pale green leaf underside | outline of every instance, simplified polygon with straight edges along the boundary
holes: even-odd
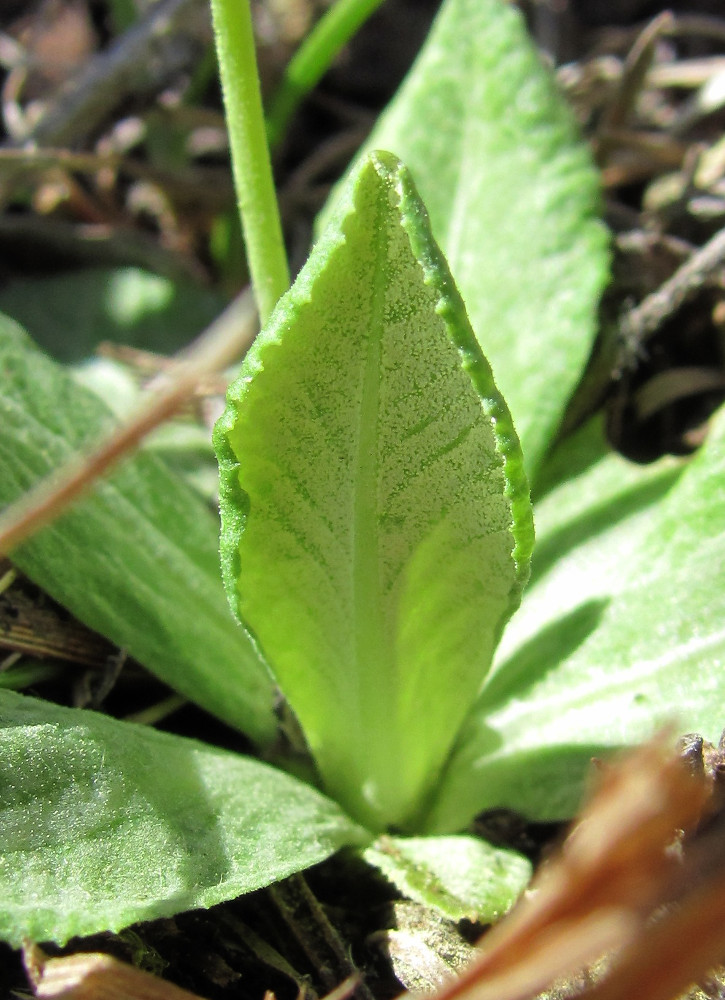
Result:
[[[504,622],[519,599],[531,544],[530,510],[519,450],[508,414],[473,337],[444,262],[429,235],[425,213],[404,169],[392,156],[379,153],[364,163],[350,187],[347,200],[248,356],[215,435],[222,467],[223,564],[228,590],[242,620],[252,629],[300,721],[329,791],[356,816],[374,827],[411,822],[433,784],[468,706],[480,687]]]
[[[119,929],[135,921],[153,919],[197,907],[207,907],[261,887],[322,860],[343,845],[364,845],[368,835],[346,817],[335,803],[291,777],[257,761],[95,713],[64,708],[0,690],[0,937],[18,947],[27,940],[64,942],[72,936]]]
[[[216,521],[206,506],[158,458],[138,454],[63,517],[12,554],[18,567],[79,619],[107,637],[184,695],[263,742],[274,737],[272,681],[247,637],[230,616],[219,577]],[[96,442],[113,427],[108,409],[96,395],[76,384],[66,371],[43,355],[12,321],[0,316],[0,505],[11,501]]]
[[[373,131],[361,154],[376,148],[389,149],[407,164],[430,214],[433,233],[442,249],[464,300],[471,324],[511,411],[522,445],[527,470],[532,479],[559,425],[565,407],[589,355],[596,330],[596,305],[607,275],[607,236],[597,218],[599,199],[597,176],[585,146],[578,139],[572,117],[532,45],[518,10],[502,0],[446,0],[410,74]]]
[[[505,634],[494,669],[455,756],[430,826],[443,829],[464,824],[478,809],[506,805],[540,820],[567,817],[576,808],[592,755],[644,739],[665,721],[673,721],[680,732],[696,731],[716,742],[725,723],[725,415],[721,412],[703,449],[687,466],[668,458],[650,467],[633,466],[614,454],[601,458],[586,471],[554,490],[537,506],[537,542],[531,586]]]
[[[382,837],[363,851],[362,856],[367,862],[377,868],[407,897],[439,912],[449,920],[471,919],[486,923],[495,922],[509,910],[529,883],[532,873],[531,863],[517,852],[496,847],[471,836],[443,836],[439,837],[404,838]]]

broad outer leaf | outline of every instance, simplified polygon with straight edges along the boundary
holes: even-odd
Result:
[[[488,923],[495,922],[510,909],[529,883],[532,873],[531,863],[518,852],[495,847],[477,838],[469,836],[453,836],[406,838],[393,838],[385,836],[380,838],[362,852],[363,860],[376,867],[407,897],[439,912],[450,921],[468,919]]]
[[[179,691],[260,742],[271,740],[275,731],[272,682],[254,647],[230,616],[219,577],[216,522],[206,505],[159,460],[148,455],[137,455],[62,518],[13,553],[13,561],[27,575],[87,625],[106,636]],[[0,503],[8,503],[108,433],[113,425],[107,408],[96,395],[76,384],[62,368],[44,356],[12,321],[0,316]]]
[[[361,152],[380,148],[390,150],[407,164],[430,214],[433,233],[443,251],[463,297],[471,324],[514,418],[530,479],[535,476],[589,355],[596,330],[596,306],[607,275],[607,236],[597,218],[599,199],[597,175],[568,111],[527,35],[520,12],[503,0],[446,0],[412,70]]]
[[[320,861],[345,844],[363,845],[368,835],[350,821],[336,804],[303,783],[260,762],[185,739],[82,710],[68,709],[0,690],[0,937],[18,947],[27,939],[63,942],[72,936],[119,929],[133,922],[172,915],[188,908],[207,907],[268,884]]]
[[[242,620],[253,631],[302,725],[328,790],[356,817],[374,828],[412,823],[435,782],[459,726],[486,673],[503,624],[518,603],[531,545],[530,509],[518,444],[508,413],[473,336],[445,264],[429,233],[427,218],[405,169],[390,154],[376,153],[360,167],[341,210],[247,358],[215,434],[222,469],[223,565],[228,592]]]
[[[608,749],[641,741],[665,721],[673,721],[679,732],[695,731],[716,742],[725,724],[725,416],[722,410],[702,451],[687,466],[668,458],[651,467],[635,467],[616,455],[605,456],[579,475],[555,489],[537,506],[538,538],[531,585],[504,638],[496,667],[464,732],[429,825],[435,830],[461,827],[480,809],[506,805],[537,819],[564,819],[576,808],[592,758]]]

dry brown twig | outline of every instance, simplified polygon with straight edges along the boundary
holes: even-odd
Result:
[[[203,0],[162,0],[150,7],[146,15],[119,37],[108,50],[98,54],[81,68],[75,78],[58,95],[26,138],[39,146],[77,144],[81,138],[95,131],[130,94],[136,98],[143,93],[156,93],[167,80],[181,69],[193,64],[203,46],[211,38],[208,9]]]
[[[188,991],[104,953],[83,953],[51,959],[37,945],[29,945],[24,949],[23,956],[28,978],[39,1000],[100,1000],[203,1000],[199,995]],[[326,996],[324,1000],[346,1000],[354,994],[360,982],[359,977],[354,975],[344,980]],[[274,994],[268,990],[263,1000],[275,1000]]]
[[[166,386],[160,389],[141,405],[134,416],[91,453],[66,466],[20,498],[0,515],[0,554],[7,554],[16,546],[59,516],[103,475],[122,459],[128,456],[152,430],[179,410],[194,393],[200,381],[230,364],[244,354],[256,332],[257,316],[251,291],[246,291],[231,303],[186,352],[178,356],[175,369]]]
[[[685,302],[708,282],[717,271],[725,267],[725,228],[716,234],[676,270],[674,274],[655,291],[624,315],[620,323],[620,339],[625,349],[634,357],[638,354],[643,343],[653,335]]]
[[[622,127],[626,122],[645,83],[646,78],[653,62],[657,43],[663,34],[672,29],[674,22],[673,16],[670,11],[665,11],[647,24],[633,45],[624,62],[621,79],[614,97],[605,109],[600,122],[598,139],[594,141],[599,160],[605,162],[611,141],[607,134]]]
[[[143,1000],[201,1000],[201,998],[156,976],[102,953],[82,953],[59,958],[49,958],[36,945],[28,945],[24,950],[23,956],[27,974],[36,996],[42,1000],[57,998],[64,1000]]]
[[[616,952],[641,933],[653,909],[669,898],[680,867],[671,847],[677,829],[693,829],[701,815],[707,794],[705,782],[687,771],[680,759],[669,752],[662,741],[638,749],[625,763],[605,770],[601,786],[565,841],[556,860],[543,868],[532,884],[531,891],[509,916],[483,939],[481,956],[461,978],[442,991],[437,1000],[529,1000],[558,980],[569,977],[608,953]],[[636,1000],[646,1000],[640,992]]]

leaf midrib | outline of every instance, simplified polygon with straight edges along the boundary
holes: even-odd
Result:
[[[385,266],[388,256],[388,236],[385,230],[382,209],[378,206],[372,252],[373,266],[369,330],[366,346],[362,389],[357,431],[357,449],[353,487],[353,586],[355,674],[358,680],[358,717],[361,727],[360,735],[366,743],[385,732],[375,722],[380,706],[387,703],[385,688],[389,687],[392,673],[387,662],[389,657],[380,576],[380,535],[378,514],[380,383],[385,300]],[[375,735],[370,732],[370,723],[374,725]]]

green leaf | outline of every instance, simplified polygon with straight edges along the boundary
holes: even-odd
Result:
[[[506,409],[473,336],[444,261],[431,238],[425,213],[404,167],[391,155],[377,152],[361,165],[339,213],[246,359],[215,434],[222,472],[222,568],[232,604],[258,640],[303,728],[328,790],[355,816],[372,827],[411,824],[433,786],[459,726],[488,669],[503,624],[519,600],[532,540],[529,501],[518,444]]]
[[[20,690],[56,678],[62,673],[63,669],[58,662],[38,660],[24,656],[20,662],[0,670],[0,688],[6,688],[12,690]]]
[[[439,912],[450,921],[468,919],[488,923],[495,922],[511,908],[531,880],[532,864],[516,851],[497,848],[477,838],[466,836],[452,836],[409,838],[393,838],[385,836],[380,838],[362,852],[363,859],[378,869],[407,897]]]
[[[496,666],[463,733],[429,825],[444,830],[462,826],[480,809],[505,805],[538,819],[560,819],[571,815],[578,803],[593,755],[645,739],[665,721],[674,721],[680,732],[695,731],[716,742],[725,724],[725,578],[725,511],[721,489],[725,474],[725,410],[721,411],[705,446],[688,465],[667,458],[650,467],[634,466],[615,454],[605,455],[569,481],[553,489],[537,507],[537,541],[531,585],[500,646]],[[577,453],[576,440],[566,450]]]
[[[368,835],[352,823],[335,803],[290,776],[257,761],[91,712],[64,708],[0,690],[0,937],[18,947],[27,940],[64,942],[72,936],[119,929],[135,921],[153,919],[197,907],[207,907],[269,884],[320,861],[345,844],[364,845]]]
[[[537,472],[589,355],[596,330],[596,306],[607,276],[607,235],[596,218],[599,207],[598,177],[568,110],[528,36],[520,12],[502,0],[446,0],[410,74],[373,131],[360,156],[377,147],[390,150],[407,164],[429,212],[433,234],[446,256],[465,303],[474,330],[514,418],[530,478]]]
[[[19,322],[45,350],[61,361],[78,361],[92,354],[100,341],[109,340],[153,351],[169,353],[185,345],[216,317],[225,303],[218,294],[192,284],[177,284],[166,278],[134,268],[116,269],[88,268],[57,276],[16,279],[5,284],[0,290],[0,310]]]
[[[201,500],[157,458],[140,453],[59,520],[12,553],[14,564],[83,622],[110,639],[183,694],[263,743],[275,734],[272,682],[254,647],[230,616],[219,577],[216,520]],[[105,405],[38,350],[12,321],[0,316],[0,504],[16,500],[25,491],[109,432],[113,423]]]

